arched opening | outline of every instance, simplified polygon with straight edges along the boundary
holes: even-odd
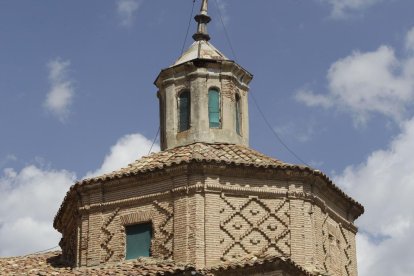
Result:
[[[235,99],[235,126],[237,134],[241,135],[241,99],[239,95],[240,94],[236,94]]]
[[[178,101],[178,116],[179,114],[178,122],[178,126],[179,132],[187,130],[190,128],[190,112],[191,108],[190,97],[190,92],[188,91],[184,91],[179,94]]]
[[[212,128],[220,128],[220,116],[221,118],[220,109],[220,92],[215,88],[210,88],[208,94],[208,102],[209,122],[209,127]]]

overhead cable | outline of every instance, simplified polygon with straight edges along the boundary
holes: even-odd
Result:
[[[254,93],[250,92],[249,94],[253,100],[254,104],[256,107],[265,123],[271,131],[272,133],[282,146],[294,157],[300,162],[305,165],[309,167],[310,167],[306,162],[287,145],[280,136],[271,125],[258,103],[255,97]],[[217,0],[214,0],[214,1],[216,5],[221,23],[222,23],[226,38],[232,52],[235,62],[237,59],[237,57],[233,47],[226,27],[223,20],[220,8],[218,4]]]
[[[183,43],[181,52],[181,56],[184,52],[185,46],[188,36],[192,20],[194,11],[195,1],[196,0],[193,0],[191,12],[187,28],[185,37]]]
[[[149,150],[148,155],[150,154],[154,145],[156,141],[160,131],[160,127],[159,126],[156,134],[152,142],[151,146]]]

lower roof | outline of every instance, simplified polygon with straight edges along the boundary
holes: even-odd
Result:
[[[291,272],[296,276],[310,276],[314,275],[290,259],[276,256],[266,256],[258,257],[252,256],[237,260],[225,262],[213,267],[202,269],[198,269],[190,264],[177,263],[170,260],[164,260],[149,258],[142,258],[92,267],[78,268],[72,268],[66,265],[62,260],[62,256],[60,251],[49,252],[24,256],[5,258],[0,258],[0,275],[81,275],[101,276],[106,275],[146,275],[150,276],[161,275],[222,275],[231,272],[239,272],[245,269],[256,268],[262,270],[274,269]]]
[[[62,260],[62,256],[60,251],[49,252],[24,256],[5,258],[0,258],[0,275],[42,275],[46,276],[53,275],[88,275],[92,276],[115,275],[128,275],[132,276],[145,275],[183,275],[183,272],[189,271],[189,276],[195,269],[192,265],[181,264],[168,260],[162,260],[147,258],[124,261],[119,263],[112,263],[100,266],[81,268],[72,268],[66,265]]]

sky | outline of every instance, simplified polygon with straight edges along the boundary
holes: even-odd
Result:
[[[366,212],[356,223],[360,229],[357,238],[359,275],[412,275],[414,250],[414,211],[414,89],[414,0],[262,0],[258,1],[210,0],[210,14],[213,19],[209,26],[212,43],[228,57],[236,61],[254,75],[250,88],[250,147],[288,163],[305,163],[326,173],[345,191],[365,206]],[[0,256],[22,255],[57,246],[60,236],[52,227],[52,221],[67,190],[78,179],[115,170],[148,153],[158,128],[158,105],[154,81],[161,69],[170,66],[190,44],[196,23],[191,22],[189,36],[185,39],[193,0],[162,1],[146,0],[35,1],[15,0],[0,2]],[[276,139],[272,131],[277,133],[299,160]],[[251,96],[253,95],[271,127],[266,124]],[[152,151],[159,150],[157,138]]]

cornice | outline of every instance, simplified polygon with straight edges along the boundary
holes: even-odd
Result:
[[[202,173],[204,174],[213,173],[221,175],[265,179],[273,179],[277,176],[277,179],[290,181],[295,180],[305,180],[320,179],[335,194],[339,196],[349,204],[349,210],[353,211],[355,219],[364,212],[364,207],[359,203],[348,196],[331,181],[328,176],[319,171],[311,169],[307,167],[285,164],[281,165],[262,165],[242,164],[231,162],[212,160],[198,159],[193,159],[171,164],[162,167],[129,173],[118,176],[104,178],[97,181],[87,181],[78,182],[71,187],[67,193],[59,210],[54,220],[54,227],[57,228],[57,221],[60,220],[70,201],[74,200],[73,194],[80,192],[85,189],[92,190],[95,183],[97,188],[102,182],[105,186],[117,183],[128,183],[132,180],[136,180],[142,183],[152,181],[159,177],[176,176],[185,173]]]
[[[155,83],[158,88],[164,87],[169,84],[184,79],[188,79],[206,76],[207,75],[213,77],[218,74],[221,76],[225,76],[232,79],[234,81],[243,89],[248,90],[248,85],[254,76],[238,64],[233,61],[212,60],[200,59],[196,59],[191,61],[172,67],[162,70],[154,83]],[[209,69],[213,68],[215,67],[220,70],[217,72],[209,71]],[[206,69],[204,73],[202,69]],[[242,79],[244,81],[239,81]]]
[[[99,203],[95,204],[86,204],[78,208],[79,214],[86,214],[96,212],[108,208],[124,208],[144,202],[149,202],[155,200],[160,200],[180,196],[193,195],[197,193],[207,194],[212,193],[222,193],[236,195],[242,195],[257,196],[261,198],[276,199],[301,200],[309,202],[317,206],[345,228],[356,234],[358,229],[355,225],[336,213],[325,201],[316,195],[302,192],[283,192],[271,190],[261,187],[237,187],[218,184],[195,184],[171,189],[169,191],[133,197],[125,199]]]

